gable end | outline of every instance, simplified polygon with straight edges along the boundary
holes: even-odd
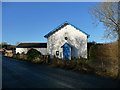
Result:
[[[64,23],[60,25],[52,31],[45,35],[44,37],[47,38],[52,35],[52,34],[56,32],[62,28],[68,25],[70,25],[77,29],[88,36],[87,37],[91,36],[90,35],[80,29],[73,25],[67,22],[64,22]]]

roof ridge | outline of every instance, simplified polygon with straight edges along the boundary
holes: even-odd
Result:
[[[21,44],[17,45],[17,47],[26,48],[47,48],[47,43],[19,43]]]
[[[41,44],[39,43],[19,43],[22,44]],[[46,43],[47,43],[47,42],[46,41]]]
[[[85,32],[72,24],[67,21],[65,21],[65,22],[61,24],[54,29],[44,36],[46,38],[50,36],[52,34],[58,29],[63,26],[63,25],[68,24],[72,26],[85,34],[89,37],[90,35]]]

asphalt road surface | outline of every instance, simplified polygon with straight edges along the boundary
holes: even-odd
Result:
[[[0,89],[2,89],[2,55],[0,55]]]
[[[14,59],[5,57],[3,57],[2,62],[2,81],[2,86],[3,90],[5,88],[114,88],[119,87],[119,85],[118,81],[111,79],[100,77],[100,76],[83,73],[70,70],[66,70],[58,68],[42,65],[24,61]]]

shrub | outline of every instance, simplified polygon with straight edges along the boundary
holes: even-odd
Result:
[[[20,53],[24,55],[26,53],[24,52]]]
[[[19,60],[20,55],[19,51],[15,56],[17,60],[18,58]]]
[[[90,48],[89,53],[89,59],[92,59],[96,58],[97,55],[95,54],[97,53],[96,50],[97,49],[96,45],[92,45]]]
[[[30,49],[27,53],[27,59],[29,60],[33,60],[41,56],[42,54],[38,51],[34,49]]]

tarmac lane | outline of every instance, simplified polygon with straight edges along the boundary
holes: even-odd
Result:
[[[67,70],[59,68],[49,66],[45,65],[37,64],[25,61],[15,59],[6,57],[3,57],[2,60],[2,86],[3,90],[5,88],[116,88],[120,87],[119,81],[112,79],[90,74],[79,72],[71,70]]]

